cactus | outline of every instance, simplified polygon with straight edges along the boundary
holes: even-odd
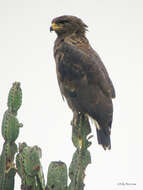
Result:
[[[80,114],[75,114],[71,124],[72,124],[72,142],[76,149],[74,154],[68,171],[66,164],[61,161],[57,161],[51,162],[48,169],[47,183],[45,188],[45,181],[41,163],[40,161],[41,157],[41,149],[37,146],[30,147],[25,143],[19,143],[19,149],[15,143],[15,142],[19,134],[19,130],[23,125],[18,121],[17,117],[17,113],[22,103],[22,92],[19,82],[15,82],[9,92],[7,105],[8,107],[3,116],[1,132],[5,142],[4,141],[2,152],[0,156],[0,190],[14,190],[14,180],[16,172],[21,179],[21,190],[84,190],[84,184],[85,170],[87,165],[91,163],[91,159],[90,152],[87,150],[91,143],[89,140],[92,136],[88,137],[91,132],[90,124],[86,115],[79,113]],[[68,174],[69,173],[70,183],[68,186]],[[17,152],[16,158],[14,157]]]
[[[91,163],[91,159],[90,152],[86,149],[91,145],[91,141],[90,143],[89,138],[91,138],[91,135],[88,139],[87,137],[91,132],[91,130],[89,122],[87,117],[83,114],[79,114],[74,116],[72,123],[72,140],[74,145],[77,149],[73,156],[72,162],[71,162],[69,170],[69,176],[71,180],[71,182],[69,186],[69,190],[83,190],[84,188],[84,184],[85,170],[87,166],[87,165]]]
[[[19,134],[19,128],[23,126],[22,124],[18,122],[17,118],[10,112],[8,111],[10,110],[7,110],[4,115],[2,123],[2,135],[5,141],[9,142],[10,143],[15,142],[15,141],[17,138]]]
[[[0,189],[3,190],[10,190],[14,188],[14,177],[16,173],[16,170],[14,166],[14,156],[17,150],[17,145],[14,143],[10,143],[12,144],[5,142],[3,146],[3,150],[2,153],[0,157]]]
[[[67,190],[67,168],[66,164],[60,161],[56,162],[51,162],[48,169],[47,183],[46,190]]]
[[[22,180],[22,185],[20,186],[24,189],[37,190],[43,190],[45,189],[45,185],[42,168],[40,161],[41,155],[41,150],[40,148],[36,146],[32,147],[27,146],[27,144],[25,143],[23,143],[19,145],[19,153],[17,154],[16,161],[17,171]]]
[[[8,106],[8,110],[12,113],[16,115],[17,115],[17,112],[20,107],[22,103],[22,91],[20,87],[20,83],[18,82],[14,82],[12,87],[9,92],[7,106]]]
[[[12,87],[9,94],[8,103],[8,109],[5,113],[3,117],[2,126],[2,135],[5,141],[0,158],[0,189],[3,190],[13,190],[14,188],[14,179],[16,172],[16,170],[14,162],[15,153],[17,152],[17,145],[15,144],[15,140],[16,140],[19,134],[19,127],[21,127],[23,125],[19,123],[16,117],[18,109],[19,109],[21,105],[22,95],[20,85],[20,83],[15,82]]]

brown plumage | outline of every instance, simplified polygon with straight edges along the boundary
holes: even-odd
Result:
[[[86,114],[96,121],[96,125],[97,133],[98,143],[102,145],[105,150],[111,148],[110,136],[112,120],[113,110],[112,100],[115,96],[115,91],[106,69],[101,60],[98,54],[93,50],[88,41],[85,35],[88,26],[84,24],[82,20],[74,16],[61,16],[53,19],[50,31],[54,30],[56,32],[57,36],[54,47],[54,55],[56,63],[56,68],[58,81],[62,96],[65,97],[69,106],[72,110],[74,114],[81,113]]]

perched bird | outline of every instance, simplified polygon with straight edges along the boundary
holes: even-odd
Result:
[[[90,45],[88,40],[85,35],[87,29],[87,25],[80,19],[74,16],[68,16],[64,15],[53,19],[51,24],[50,31],[55,31],[57,35],[57,38],[54,45],[54,55],[56,66],[57,77],[61,93],[63,97],[65,97],[69,106],[72,110],[74,114],[82,113],[87,115],[95,121],[96,126],[98,143],[102,145],[105,150],[111,148],[111,143],[110,138],[112,119],[113,111],[112,98],[115,98],[115,91],[106,69],[101,60],[99,56]]]

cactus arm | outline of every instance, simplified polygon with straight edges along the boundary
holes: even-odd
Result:
[[[7,106],[8,106],[8,110],[15,115],[17,115],[17,112],[20,107],[22,103],[22,91],[20,87],[20,83],[18,82],[14,82],[12,87],[9,92]]]
[[[3,120],[2,123],[2,135],[5,140],[6,141],[10,143],[14,142],[17,138],[19,134],[19,127],[22,127],[22,124],[20,124],[15,116],[16,115],[14,115],[10,112],[7,110],[4,114]]]
[[[25,144],[27,143],[23,143],[19,145],[19,152],[16,158],[16,161],[17,171],[22,180],[22,183],[21,187],[25,188],[23,189],[27,189],[29,188],[32,190],[45,190],[45,186],[43,173],[40,161],[41,155],[41,150],[38,146],[30,147]]]
[[[87,137],[90,134],[91,130],[90,125],[88,119],[85,115],[82,114],[78,114],[77,116],[76,114],[72,122],[72,140],[74,145],[77,149],[73,156],[73,158],[69,168],[69,176],[71,180],[71,182],[69,186],[69,190],[83,190],[84,188],[84,184],[85,170],[87,166],[87,165],[91,163],[91,158],[90,153],[87,149],[91,144],[91,143]]]

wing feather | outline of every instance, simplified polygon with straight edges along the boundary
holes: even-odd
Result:
[[[92,51],[92,55],[93,56],[89,55],[83,51],[81,49],[64,42],[58,50],[58,55],[60,58],[57,60],[58,64],[58,71],[61,72],[63,77],[66,75],[68,75],[65,77],[69,77],[69,80],[78,80],[84,76],[85,74],[87,78],[89,84],[98,85],[106,96],[113,98],[115,97],[115,91],[111,80],[110,79],[106,69],[99,56],[98,56],[95,51],[95,55]],[[59,55],[61,54],[62,55],[61,58]]]

